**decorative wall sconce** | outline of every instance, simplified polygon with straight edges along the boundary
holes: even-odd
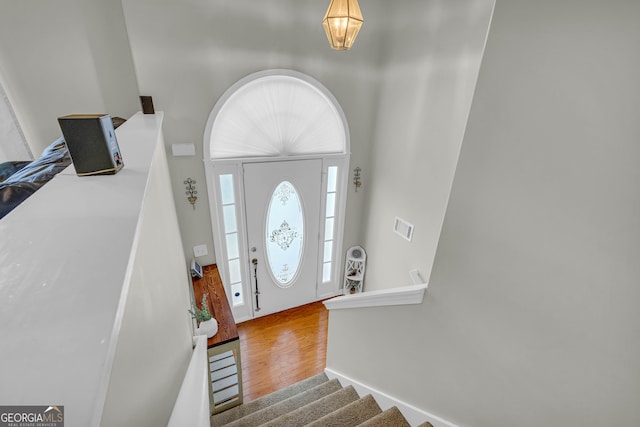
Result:
[[[188,196],[187,198],[189,202],[192,206],[195,211],[195,203],[197,199],[197,195],[196,197],[197,192],[195,188],[196,181],[191,179],[192,178],[189,178],[183,182],[186,184],[186,193]]]
[[[359,187],[362,185],[361,180],[361,176],[360,174],[362,169],[360,167],[356,167],[354,170],[353,182],[355,187],[355,191],[357,192]]]

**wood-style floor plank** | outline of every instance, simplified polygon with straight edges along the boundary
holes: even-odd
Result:
[[[316,302],[238,324],[241,346],[244,395],[245,402],[250,401],[322,372],[326,365],[326,353],[328,312],[322,302]]]

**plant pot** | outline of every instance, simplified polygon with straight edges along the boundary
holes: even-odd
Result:
[[[213,337],[217,333],[218,329],[218,322],[214,317],[209,320],[200,322],[200,324],[196,332],[197,335],[205,335],[209,338]]]

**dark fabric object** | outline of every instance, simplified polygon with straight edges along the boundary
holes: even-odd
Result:
[[[39,159],[35,160],[20,170],[9,177],[3,184],[19,182],[46,183],[58,173],[65,168],[71,163],[71,159],[69,155],[63,138],[60,138],[45,149]]]
[[[71,164],[71,160],[63,138],[61,137],[44,150],[40,158],[29,163],[0,183],[0,218],[2,218],[57,174]]]
[[[36,184],[30,183],[21,183],[20,182],[7,185],[0,184],[0,219],[5,216],[35,192],[40,187]]]
[[[15,173],[31,162],[29,161],[9,161],[0,163],[0,183],[4,182],[8,178]]]

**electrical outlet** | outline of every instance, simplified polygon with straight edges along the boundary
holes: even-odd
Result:
[[[208,255],[208,249],[206,244],[202,244],[193,247],[193,252],[195,257],[199,257]]]

